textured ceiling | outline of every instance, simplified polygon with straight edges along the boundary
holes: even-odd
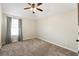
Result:
[[[17,16],[24,17],[35,17],[35,16],[39,17],[43,17],[46,16],[44,17],[51,15],[59,14],[73,9],[76,8],[76,4],[66,3],[42,3],[44,4],[39,7],[44,10],[42,11],[44,12],[36,11],[36,13],[34,14],[30,11],[32,10],[24,10],[24,7],[28,7],[29,5],[26,3],[4,3],[3,5],[2,3],[3,13],[4,13]]]

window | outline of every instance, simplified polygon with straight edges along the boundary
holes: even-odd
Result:
[[[18,22],[19,24],[18,19],[12,19],[11,31],[11,35],[18,35],[19,33],[18,34],[19,30],[19,26]]]

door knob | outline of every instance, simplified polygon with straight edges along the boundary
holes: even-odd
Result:
[[[76,40],[76,42],[79,42],[79,40]]]

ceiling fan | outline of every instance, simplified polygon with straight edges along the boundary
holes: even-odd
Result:
[[[41,11],[42,13],[43,10],[39,8],[38,7],[43,4],[41,3],[36,3],[38,4],[33,3],[29,3],[27,4],[31,6],[29,7],[24,8],[24,10],[31,9],[34,14],[36,10]]]

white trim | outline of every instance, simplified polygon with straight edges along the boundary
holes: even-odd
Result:
[[[37,37],[37,38],[48,42],[52,44],[54,44],[63,48],[67,49],[76,53],[77,53],[79,52],[72,49],[68,48],[64,46],[62,46],[60,45],[47,40],[39,37]]]
[[[1,24],[2,20],[2,7],[0,3],[0,49],[2,45],[1,42],[1,35],[2,35],[1,31],[2,23]]]

